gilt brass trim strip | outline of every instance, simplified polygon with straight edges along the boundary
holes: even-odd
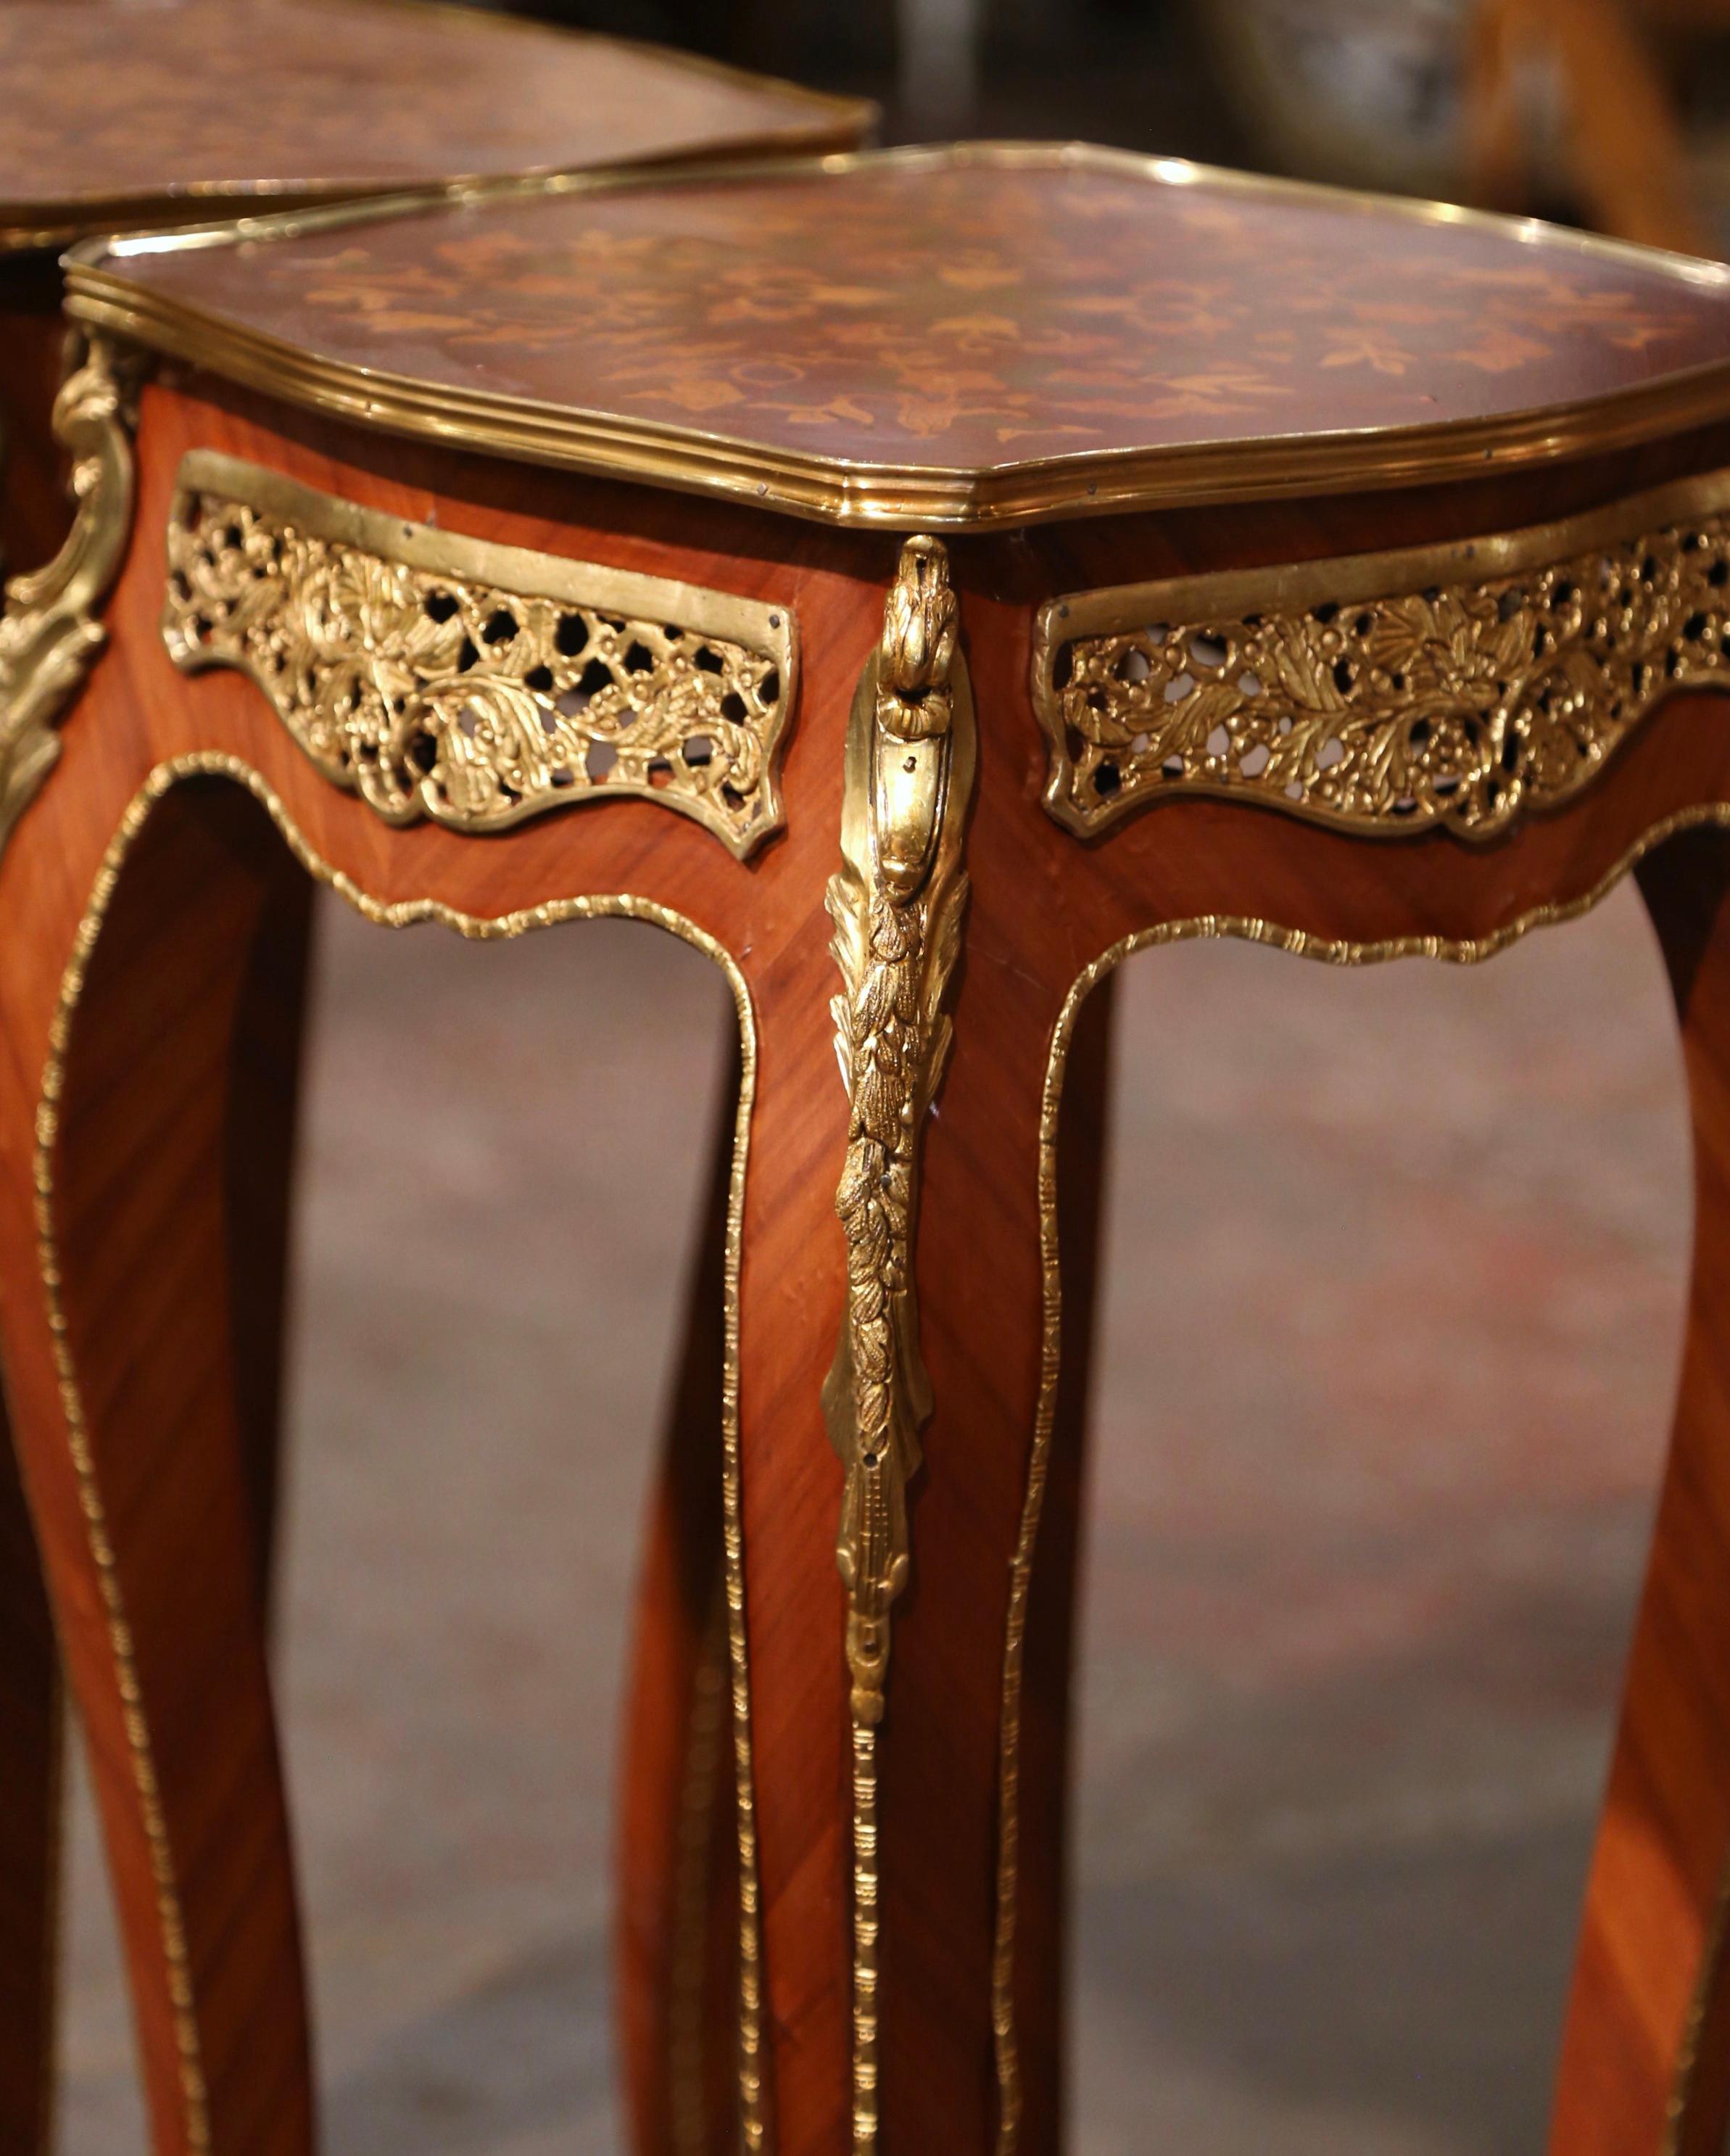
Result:
[[[880,1952],[881,1925],[876,1727],[855,1717],[850,1731],[850,1783],[851,1802],[853,1928],[854,1948],[850,2109],[850,2144],[855,2156],[876,2156],[880,2124]]]
[[[72,459],[69,490],[76,507],[71,527],[53,561],[7,583],[0,619],[0,850],[59,758],[58,721],[78,693],[107,639],[96,615],[111,588],[131,536],[134,494],[133,429],[140,361],[96,336],[57,394],[53,413],[54,436]]]
[[[1038,612],[1032,666],[1032,700],[1050,747],[1045,807],[1070,831],[1090,838],[1152,802],[1190,795],[1243,800],[1358,835],[1390,837],[1439,827],[1464,839],[1496,837],[1529,811],[1560,803],[1591,780],[1651,709],[1673,690],[1730,683],[1730,470],[1672,483],[1563,521],[1459,542],[1124,586],[1054,599]]]
[[[740,1871],[738,2077],[742,2143],[747,2156],[762,2156],[770,2143],[763,2069],[761,1915],[745,1590],[739,1395],[740,1283],[745,1197],[758,1063],[755,1011],[743,973],[726,947],[684,914],[629,893],[553,900],[495,917],[475,916],[430,898],[380,901],[317,853],[297,827],[285,803],[256,768],[228,752],[208,751],[182,755],[156,766],[129,804],[104,856],[63,980],[38,1111],[35,1163],[39,1268],[48,1299],[67,1432],[107,1609],[135,1773],[155,1868],[182,2054],[188,2146],[199,2156],[210,2150],[208,2112],[177,1890],[125,1618],[59,1293],[60,1272],[54,1233],[54,1152],[70,1032],[89,963],[126,857],[156,805],[176,785],[199,777],[220,777],[244,787],[266,811],[302,869],[374,924],[395,928],[434,921],[473,941],[501,941],[570,921],[623,918],[646,921],[677,937],[710,959],[727,981],[739,1029],[741,1056],[726,1228],[722,1398],[724,1582]]]
[[[979,530],[1065,516],[1389,487],[1458,478],[1625,446],[1730,417],[1730,360],[1574,402],[1430,425],[1279,435],[1065,456],[973,470],[839,461],[767,448],[719,433],[558,408],[519,398],[439,387],[305,352],[137,285],[125,274],[128,256],[321,233],[427,205],[401,195],[382,201],[231,221],[186,232],[85,243],[66,257],[69,313],[267,393],[362,424],[497,455],[728,496],[842,525]],[[1505,233],[1513,221],[1456,207],[1278,181],[1084,144],[982,142],[557,177],[460,195],[478,203],[536,193],[794,178],[885,164],[924,172],[961,166],[1092,169],[1165,186],[1204,185],[1226,192]],[[1724,285],[1730,268],[1520,220],[1517,228],[1560,250],[1661,272],[1683,284]]]
[[[847,1243],[847,1298],[840,1337],[823,1394],[829,1436],[846,1473],[836,1558],[848,1595],[845,1649],[851,1679],[854,1903],[853,2146],[856,2156],[874,2156],[878,2139],[878,1945],[880,1925],[875,1732],[884,1716],[891,1605],[906,1584],[911,1560],[905,1492],[920,1463],[919,1432],[932,1411],[930,1387],[919,1352],[913,1271],[921,1129],[947,1057],[952,1029],[943,1008],[959,948],[968,888],[961,849],[974,782],[975,725],[965,663],[957,646],[959,611],[942,542],[919,536],[906,542],[886,601],[882,639],[860,676],[846,735],[841,869],[826,894],[843,988],[832,1003],[837,1052],[850,1101],[846,1153],[835,1204]]]
[[[1062,1295],[1058,1221],[1057,1155],[1065,1063],[1081,1006],[1099,982],[1139,951],[1185,941],[1229,937],[1269,946],[1327,964],[1353,967],[1414,957],[1461,965],[1481,963],[1540,928],[1574,921],[1594,910],[1659,845],[1683,830],[1709,825],[1730,829],[1730,801],[1679,810],[1646,829],[1589,891],[1573,899],[1538,906],[1479,939],[1414,934],[1363,942],[1330,938],[1250,916],[1206,915],[1158,924],[1122,938],[1076,976],[1054,1026],[1042,1093],[1037,1175],[1043,1293],[1040,1387],[1005,1627],[999,1726],[998,1840],[991,2011],[999,2106],[994,2156],[1019,2156],[1023,2106],[1015,1995],[1019,1880],[1020,1710],[1026,1620],[1054,1434],[1062,1339]],[[1685,2047],[1677,2066],[1663,2156],[1674,2156],[1691,2077],[1691,2057]]]
[[[317,768],[394,824],[427,818],[465,832],[497,832],[545,811],[634,795],[695,818],[742,859],[783,824],[778,762],[797,690],[798,638],[791,609],[683,583],[540,553],[415,524],[314,490],[271,470],[206,450],[183,458],[169,522],[163,640],[183,672],[231,665],[253,680]]]

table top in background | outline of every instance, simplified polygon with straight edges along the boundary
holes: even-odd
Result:
[[[658,49],[416,0],[0,0],[0,249],[59,244],[91,232],[220,215],[237,207],[343,198],[392,189],[642,161],[850,146],[870,128],[874,108]]]

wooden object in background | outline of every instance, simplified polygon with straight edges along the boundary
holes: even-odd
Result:
[[[1623,239],[1700,255],[1717,251],[1690,182],[1686,146],[1673,97],[1642,22],[1648,14],[1684,12],[1625,5],[1624,0],[1475,0],[1469,18],[1465,68],[1465,156],[1473,198],[1507,210],[1529,207],[1532,195],[1532,99],[1535,80],[1553,85],[1559,107],[1560,145],[1568,187],[1589,223]]]

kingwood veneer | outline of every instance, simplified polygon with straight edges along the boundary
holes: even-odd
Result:
[[[0,861],[0,1324],[29,1497],[94,1759],[162,2150],[304,2151],[312,2110],[290,1837],[264,1670],[243,1440],[264,1330],[234,1245],[247,1183],[281,1148],[245,1114],[244,1073],[288,1064],[294,1010],[274,989],[311,874],[372,917],[494,937],[624,911],[685,936],[722,968],[740,1014],[741,1081],[644,1575],[622,1814],[620,1953],[625,2057],[640,2148],[1050,2152],[1060,2141],[1068,1685],[1111,968],[1132,949],[1189,936],[1248,935],[1331,962],[1482,957],[1638,872],[1671,968],[1691,1083],[1699,1171],[1697,1274],[1681,1400],[1584,1912],[1555,2102],[1553,2148],[1573,2156],[1717,2148],[1729,2099],[1719,1912],[1730,1845],[1730,1460],[1724,1404],[1730,1226],[1730,272],[1547,231],[1081,152],[986,148],[629,182],[413,216],[289,218],[240,243],[95,245],[72,263],[69,309],[90,347],[61,398],[85,506],[60,567],[13,598],[12,832]]]

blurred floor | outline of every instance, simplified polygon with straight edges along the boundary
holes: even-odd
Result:
[[[1238,946],[1148,953],[1127,974],[1082,1709],[1076,2116],[1079,2156],[1443,2156],[1537,2150],[1578,1897],[1679,1341],[1687,1213],[1686,1124],[1666,993],[1638,904],[1624,891],[1587,925],[1543,936],[1477,973],[1414,965],[1345,974]],[[718,1060],[722,998],[705,961],[655,932],[608,923],[495,947],[371,930],[330,908],[311,1102],[284,1626],[284,1697],[316,1969],[330,2156],[596,2156],[619,2145],[610,2096],[603,1882],[625,1598]],[[129,2042],[87,1813],[77,1835],[65,2156],[130,2156],[143,2142],[127,2085]]]
[[[1242,945],[1147,953],[1128,983],[1086,1635],[1081,1771],[1078,2147],[1090,2156],[1147,2152],[1538,2152],[1575,1916],[1679,1348],[1688,1215],[1686,1129],[1667,992],[1638,901],[1625,890],[1591,921],[1535,938],[1476,972],[1412,964],[1343,974]]]

